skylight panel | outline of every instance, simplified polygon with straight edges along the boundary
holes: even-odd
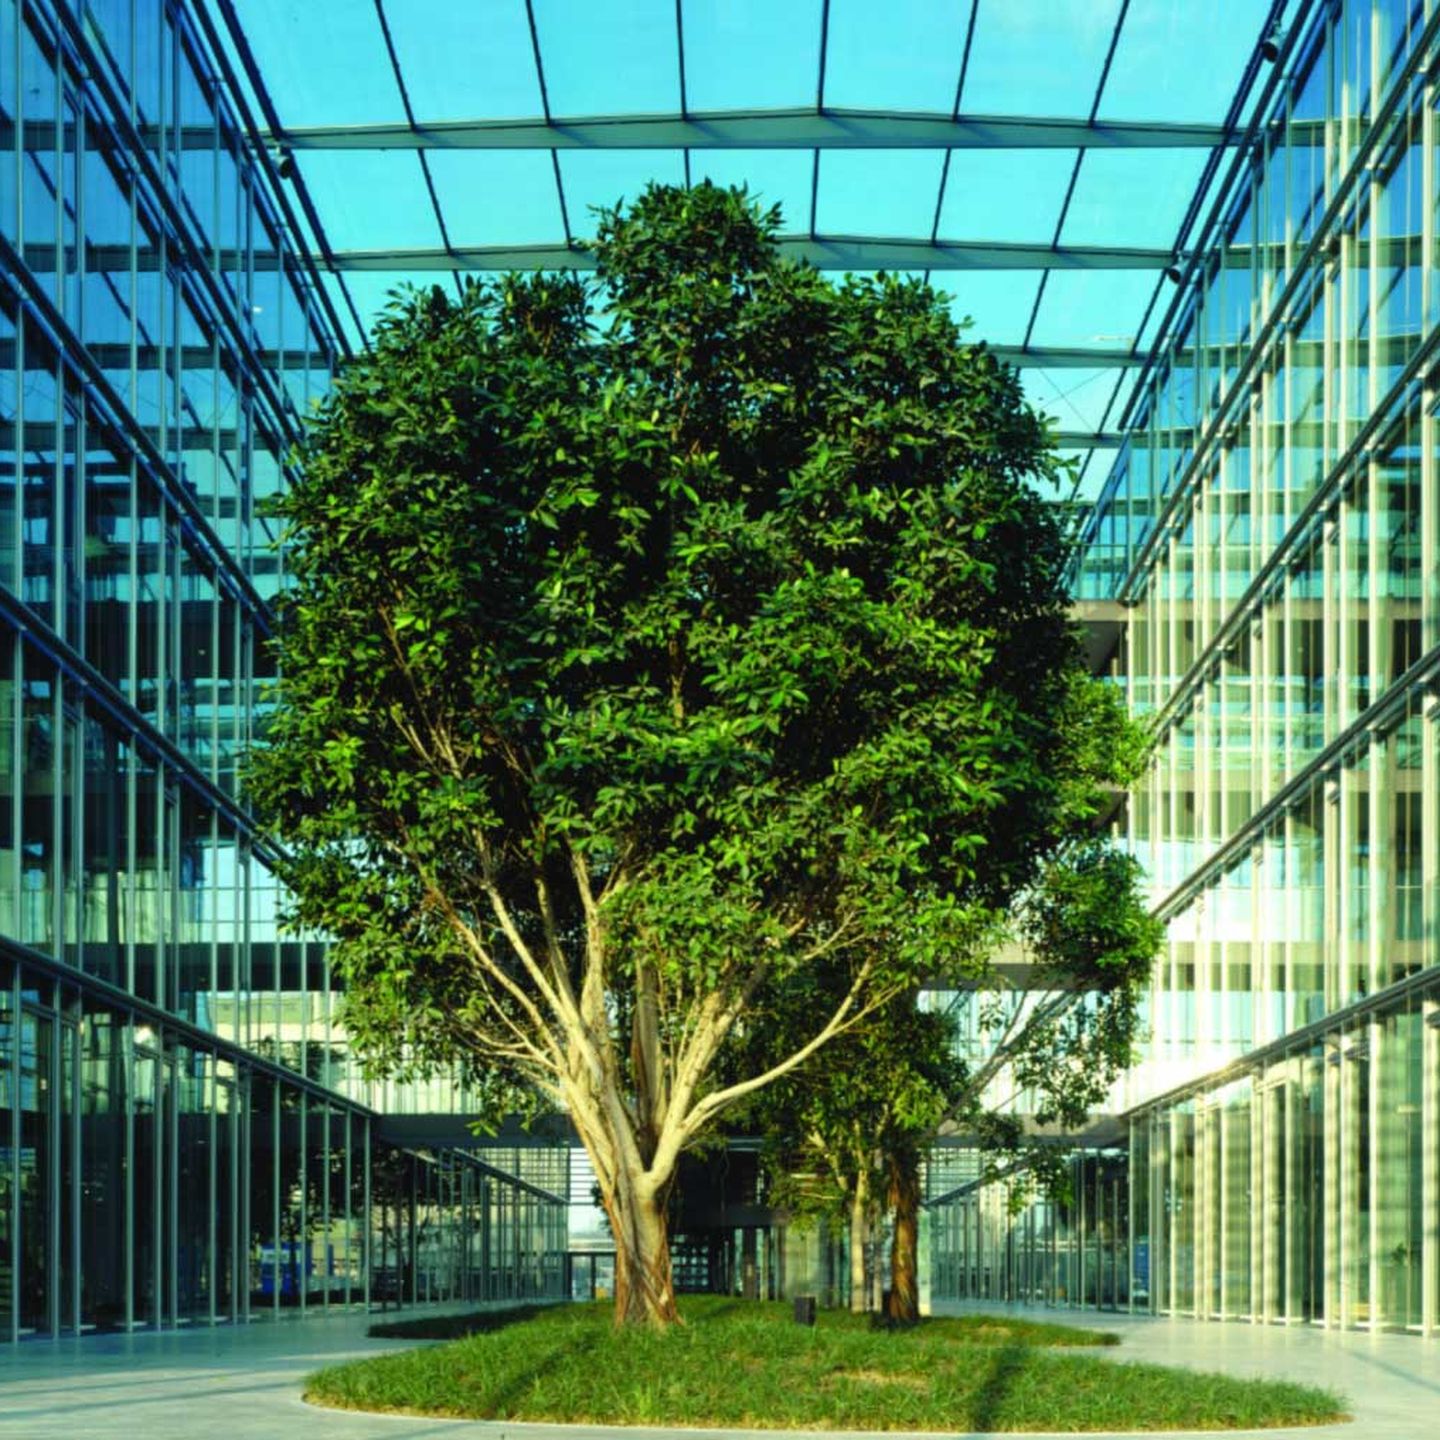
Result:
[[[810,199],[814,152],[809,150],[693,150],[690,158],[691,178],[696,183],[707,178],[717,185],[728,187],[745,185],[753,198],[767,208],[778,203],[782,210],[782,235],[808,234]]]
[[[1130,348],[1135,342],[1134,332],[1157,281],[1155,270],[1059,270],[1050,272],[1030,343],[1039,346]]]
[[[1227,0],[1221,15],[1214,6],[1191,0],[1136,0],[1131,5],[1119,39],[1097,118],[1104,120],[1146,120],[1180,123],[1218,123],[1224,118],[1249,57],[1260,43],[1262,26],[1270,8],[1268,0]]]
[[[243,7],[244,30],[282,122],[289,127],[324,126],[403,122],[405,118],[403,104],[381,31],[374,0],[247,0]]]
[[[531,118],[543,114],[543,106],[524,0],[486,0],[479,4],[456,4],[454,0],[387,0],[386,15],[412,105],[419,123],[450,120]]]
[[[1209,155],[1204,149],[1089,149],[1082,161],[1061,237],[1061,244],[1160,248],[1172,246]]]
[[[829,18],[825,91],[825,105],[852,109],[911,111],[949,114],[953,109],[968,20],[968,7],[961,4],[936,4],[931,0],[889,0],[881,16],[872,0],[832,0]]]
[[[1121,374],[1114,366],[1089,369],[1063,368],[1052,369],[1024,367],[1019,374],[1028,399],[1037,409],[1054,418],[1061,430],[1088,434],[1099,432],[1105,423],[1111,399]]]
[[[566,235],[552,161],[549,151],[521,150],[474,151],[433,150],[428,157],[450,239],[458,247],[565,242]]]
[[[328,241],[336,251],[440,248],[443,242],[416,151],[339,150],[306,152],[300,157],[301,173],[322,218]]]
[[[821,153],[816,221],[817,233],[843,235],[868,235],[929,239],[943,163],[943,152],[936,150],[834,150]]]
[[[454,281],[449,273],[418,273],[406,271],[362,271],[344,275],[345,286],[359,314],[367,336],[372,333],[375,325],[395,296],[407,287],[426,289],[437,284],[452,299],[455,294]],[[343,301],[337,300],[337,307],[348,316],[349,312]]]
[[[551,112],[557,116],[584,116],[620,113],[674,113],[680,111],[679,57],[674,0],[605,0],[605,4],[578,4],[571,0],[535,0],[535,18]]]
[[[611,151],[562,151],[559,157],[571,229],[577,239],[594,236],[596,225],[595,208],[610,209],[623,202],[628,205],[638,198],[650,182],[677,185],[684,183],[683,156],[679,150],[615,150]]]
[[[1023,340],[1039,282],[1039,273],[1032,271],[987,271],[983,272],[940,272],[932,275],[931,284],[937,292],[949,297],[951,313],[959,323],[968,316],[973,322],[963,333],[969,343],[987,342],[992,345],[1018,346]]]
[[[1050,245],[1077,152],[1066,150],[975,150],[952,151],[938,230],[938,239],[962,241],[988,241]]]
[[[683,9],[688,107],[693,111],[733,109],[814,107],[817,95],[822,0],[791,0],[791,4],[767,0],[684,0]]]
[[[1119,11],[1118,0],[980,0],[961,108],[964,114],[1020,114],[1047,117],[1088,117]]]

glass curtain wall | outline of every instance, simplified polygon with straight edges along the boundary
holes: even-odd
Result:
[[[261,502],[283,488],[300,421],[334,372],[337,333],[322,284],[293,235],[286,199],[192,7],[174,0],[0,0],[0,1338],[214,1322],[367,1302],[372,1292],[372,1101],[392,1100],[362,1080],[339,1027],[324,943],[280,932],[281,897],[237,787],[237,761],[256,732],[272,601],[285,576]],[[424,1193],[426,1294],[464,1291],[453,1256],[491,1248],[471,1179]],[[546,1294],[565,1229],[549,1191],[506,1201],[514,1244],[506,1282],[515,1294]],[[508,1197],[521,1183],[497,1170],[484,1184]]]
[[[97,1000],[77,978],[0,957],[0,1339],[240,1321],[288,1312],[323,1312],[353,1305],[560,1297],[565,1293],[568,1202],[466,1151],[401,1151],[374,1141],[372,1115],[319,1090],[220,1052],[195,1031]]]
[[[1420,975],[1383,1002],[1366,1002],[1261,1052],[1227,1074],[1131,1114],[1129,1150],[1078,1151],[1071,1159],[1070,1194],[1064,1202],[1032,1196],[1017,1208],[1007,1185],[973,1183],[927,1203],[934,1294],[939,1299],[983,1298],[1146,1310],[1207,1318],[1299,1323],[1433,1333],[1440,1304],[1440,1263],[1432,1239],[1440,1230],[1440,976]]]
[[[1145,999],[1150,1039],[1107,1108],[1129,1127],[1130,1304],[1166,1312],[1253,1321],[1437,1331],[1440,1317],[1440,1071],[1440,444],[1433,376],[1440,357],[1440,134],[1432,75],[1440,43],[1440,9],[1430,0],[1336,0],[1294,6],[1268,106],[1192,236],[1162,344],[1125,419],[1129,436],[1078,545],[1073,578],[1080,600],[1121,601],[1128,624],[1108,673],[1155,730],[1153,755],[1117,825],[1117,837],[1143,864],[1169,935]],[[977,1194],[936,1230],[985,1260],[972,1283],[993,1287],[998,1240],[1060,1221],[1055,1254],[1083,1246],[1084,1223],[1045,1201],[1012,1222],[1000,1201]]]

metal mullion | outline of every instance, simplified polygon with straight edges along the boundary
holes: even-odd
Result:
[[[22,984],[19,965],[14,965],[10,985],[10,1053],[7,1059],[16,1087],[14,1102],[10,1108],[9,1164],[13,1166],[10,1176],[10,1234],[16,1238],[16,1263],[12,1264],[12,1283],[10,1287],[10,1341],[20,1341],[20,1287],[16,1280],[19,1269],[20,1203],[20,1157],[22,1133],[20,1129],[20,1031],[23,1025],[20,1010],[20,991]],[[20,793],[24,786],[15,785],[13,799],[13,835],[20,835]],[[12,675],[16,681],[23,674],[20,645],[15,644]],[[14,723],[12,729],[12,756],[19,761],[20,723]],[[20,684],[14,686],[14,707],[20,704]],[[14,882],[18,900],[20,876],[17,872]],[[13,769],[14,775],[20,775],[20,769]]]
[[[150,1172],[151,1193],[155,1198],[155,1210],[150,1219],[152,1264],[151,1269],[152,1301],[150,1320],[158,1330],[164,1324],[164,1242],[166,1238],[165,1216],[169,1208],[164,1181],[165,1172],[166,1117],[164,1099],[165,1032],[157,1028],[152,1052],[153,1076],[150,1098],[153,1127],[153,1139]]]
[[[270,1086],[271,1140],[271,1194],[270,1235],[273,1257],[271,1318],[277,1322],[280,1318],[281,1291],[283,1287],[283,1263],[280,1218],[281,1152],[282,1131],[280,1110],[281,1106],[281,1087],[276,1077],[272,1076],[265,1081]]]
[[[16,143],[9,158],[14,199],[14,209],[4,217],[6,222],[13,220],[17,235],[24,234],[23,210],[25,150],[23,145]],[[4,97],[4,103],[10,114],[23,117],[21,102],[23,94],[22,64],[15,63],[11,93]],[[11,33],[7,38],[12,47],[11,53],[18,58],[22,53],[21,41],[25,23],[20,5],[14,5],[12,15]]]
[[[1341,1080],[1342,1062],[1329,1063],[1340,1035],[1335,1031],[1325,1046],[1325,1075],[1322,1083],[1324,1116],[1323,1238],[1325,1271],[1322,1282],[1325,1301],[1325,1328],[1343,1328],[1348,1316],[1348,1236],[1343,1223],[1345,1179],[1341,1172],[1343,1153],[1342,1137],[1344,1133],[1342,1109],[1345,1097]]]
[[[533,0],[525,0],[526,14],[544,119],[547,127],[553,122]],[[569,218],[562,173],[557,150],[551,146],[550,153],[554,180],[565,238],[566,250],[574,249],[574,239]]]
[[[816,85],[816,113],[823,116],[825,109],[824,96],[828,51],[828,39],[830,8],[830,0],[822,0],[821,19]],[[813,149],[808,232],[812,240],[817,236],[817,218],[821,152],[819,147]]]
[[[1420,999],[1422,1012],[1421,1038],[1423,1073],[1422,1106],[1422,1200],[1423,1220],[1422,1329],[1425,1336],[1433,1337],[1440,1326],[1440,1243],[1440,1063],[1440,998]],[[1430,797],[1427,832],[1432,854],[1435,848],[1434,826],[1436,816],[1434,776],[1435,772],[1436,726],[1433,716],[1425,729],[1429,732],[1425,748],[1427,779],[1426,795]]]
[[[168,1235],[160,1253],[162,1266],[168,1271],[168,1282],[165,1286],[170,1326],[178,1326],[180,1319],[179,1286],[179,1259],[180,1237],[179,1211],[180,1125],[180,1069],[171,1036],[162,1036],[161,1082],[167,1096],[162,1132],[168,1131],[162,1153],[162,1175],[167,1181]],[[165,1325],[166,1317],[162,1308],[161,1323]]]
[[[249,1238],[252,1232],[253,1150],[252,1101],[254,1075],[246,1068],[238,1065],[234,1088],[234,1102],[237,1108],[232,1141],[232,1192],[236,1221],[231,1254],[232,1294],[231,1314],[236,1321],[248,1323],[251,1318],[249,1262]]]
[[[959,120],[964,87],[967,74],[980,0],[972,0],[952,110],[952,119]],[[944,203],[953,148],[948,146],[944,156],[931,231],[931,244],[937,240],[940,221]]]
[[[362,1117],[363,1149],[363,1199],[362,1203],[363,1225],[361,1236],[361,1302],[364,1309],[369,1310],[372,1301],[373,1250],[372,1171],[371,1124],[368,1117]]]
[[[1132,270],[1160,264],[1169,259],[1169,250],[1127,246],[1067,246],[1059,249],[1047,244],[977,241],[930,242],[926,236],[838,235],[802,235],[778,241],[780,255],[801,259],[824,271],[907,270]],[[459,246],[448,252],[439,246],[338,251],[333,263],[343,273],[400,270],[439,272],[460,269],[484,271],[569,269],[592,270],[598,267],[593,255],[568,251],[562,242]],[[206,534],[209,522],[202,522],[196,527]]]
[[[207,1293],[209,1323],[212,1327],[217,1323],[216,1292],[221,1263],[218,1250],[216,1216],[221,1200],[218,1190],[218,1138],[220,1130],[217,1112],[220,1087],[218,1072],[218,1052],[206,1050],[203,1083],[208,1138],[207,1217],[206,1224],[209,1261]],[[218,994],[218,982],[215,934],[216,919],[212,913],[210,927],[210,995]],[[210,818],[210,838],[213,854],[217,846],[216,819],[213,811]]]
[[[233,1325],[242,1320],[242,1303],[248,1307],[248,1238],[249,1234],[248,1193],[249,1186],[247,1101],[242,1094],[243,1077],[237,1066],[228,1088],[230,1100],[230,1122],[227,1127],[229,1167],[229,1181],[226,1201],[230,1223],[230,1245],[225,1261],[229,1277],[230,1297],[227,1317]]]
[[[29,1011],[36,1024],[36,1080],[47,1087],[51,1098],[44,1124],[44,1139],[52,1158],[43,1204],[49,1236],[47,1263],[48,1271],[40,1280],[44,1290],[44,1311],[49,1338],[59,1337],[61,1307],[57,1272],[62,1269],[60,1172],[62,1134],[61,1117],[63,1098],[60,1083],[63,1027],[60,1018],[60,986],[51,986],[49,1001]],[[38,1053],[42,1025],[48,1027],[50,1039],[49,1052],[42,1071]],[[23,1110],[17,1086],[16,1105]]]
[[[677,53],[678,89],[680,105],[680,113],[682,120],[688,120],[689,114],[683,18],[683,10],[684,0],[675,0],[675,14]],[[688,189],[692,184],[690,147],[687,145],[682,149],[685,184]]]
[[[1375,1012],[1365,1020],[1361,1038],[1367,1052],[1353,1063],[1368,1070],[1366,1090],[1368,1153],[1365,1157],[1365,1173],[1359,1182],[1369,1190],[1366,1199],[1367,1226],[1366,1249],[1368,1260],[1366,1312],[1368,1329],[1374,1334],[1383,1328],[1386,1320],[1381,1307],[1381,1261],[1378,1249],[1380,1234],[1379,1199],[1380,1125],[1381,1121],[1380,1096],[1384,1044],[1383,1025]],[[1372,833],[1372,854],[1374,847],[1374,837]]]
[[[344,1239],[344,1277],[345,1285],[344,1308],[349,1309],[353,1300],[352,1265],[354,1252],[353,1173],[353,1147],[354,1139],[351,1110],[347,1104],[340,1111],[344,1149],[343,1183],[344,1209],[343,1235]]]
[[[1259,1083],[1264,1072],[1258,1072],[1251,1089],[1251,1109],[1249,1119],[1249,1155],[1248,1194],[1252,1201],[1245,1221],[1249,1234],[1249,1319],[1256,1324],[1268,1319],[1267,1306],[1271,1288],[1266,1281],[1265,1267],[1268,1262],[1269,1250],[1263,1220],[1270,1191],[1266,1178],[1267,1128],[1265,1121],[1266,1092]],[[1252,946],[1252,985],[1255,972]],[[1254,1203],[1254,1197],[1260,1197],[1261,1204]]]
[[[323,1187],[321,1207],[323,1276],[322,1311],[328,1314],[330,1307],[331,1275],[330,1256],[330,1236],[332,1219],[331,1206],[331,1107],[327,1100],[322,1113],[321,1138],[323,1157],[319,1182]],[[308,1022],[308,1006],[301,1013],[307,1013]]]
[[[418,131],[417,121],[384,6],[384,0],[374,0],[375,10],[406,117],[412,131]],[[452,248],[447,227],[426,152],[423,148],[417,150],[417,155],[442,242],[447,252]],[[457,293],[463,293],[463,287],[457,273],[453,278]]]
[[[76,1005],[76,1020],[72,1023],[64,1023],[62,1007],[57,1005],[59,1030],[70,1050],[71,1081],[69,1087],[69,1141],[71,1157],[71,1184],[69,1194],[62,1200],[70,1209],[71,1272],[70,1315],[73,1332],[78,1336],[82,1329],[81,1299],[82,1295],[82,1238],[81,1231],[82,1209],[81,1199],[83,1150],[81,1142],[82,1054],[80,1042],[81,1014],[78,1007],[79,995],[76,991],[72,997]],[[63,1062],[60,1074],[63,1080]]]
[[[127,1334],[135,1329],[134,1304],[135,1277],[134,1214],[134,1131],[135,1071],[134,1038],[135,1016],[125,1014],[120,1028],[121,1066],[124,1075],[122,1129],[122,1148],[124,1159],[122,1193],[123,1256],[122,1269],[124,1277],[124,1328]]]
[[[297,1282],[297,1308],[300,1319],[305,1318],[308,1310],[308,1275],[310,1258],[307,1252],[309,1229],[311,1220],[308,1191],[310,1165],[309,1160],[310,1128],[312,1097],[303,1090],[298,1093],[296,1112],[298,1127],[299,1182],[298,1186],[300,1222],[296,1242],[298,1249],[296,1268]],[[281,1004],[280,997],[283,985],[283,960],[277,966],[277,1038],[280,1032]],[[302,1015],[303,1011],[303,975],[302,971]],[[277,939],[277,959],[280,947]],[[303,1072],[303,1043],[302,1039],[302,1067]]]

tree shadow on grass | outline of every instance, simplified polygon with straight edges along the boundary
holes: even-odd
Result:
[[[594,1348],[594,1337],[584,1336],[561,1344],[551,1351],[537,1364],[514,1375],[488,1399],[488,1418],[500,1419],[509,1418],[523,1419],[528,1417],[508,1415],[508,1408],[511,1403],[532,1392],[540,1379],[559,1370],[570,1368]]]
[[[695,1321],[706,1323],[740,1313],[754,1315],[758,1303],[752,1300],[735,1299],[726,1301],[713,1306],[708,1306],[691,1318]]]
[[[1004,1428],[1005,1406],[1015,1383],[1025,1368],[1031,1347],[1020,1345],[999,1346],[987,1375],[974,1397],[969,1428],[979,1432],[987,1432]]]
[[[414,1319],[374,1324],[367,1330],[370,1338],[413,1340],[455,1340],[477,1334],[497,1331],[514,1324],[523,1323],[554,1309],[553,1304],[536,1304],[462,1314],[418,1317]]]

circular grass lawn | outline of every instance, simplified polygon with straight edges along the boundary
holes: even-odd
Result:
[[[1094,1348],[1119,1343],[1113,1334],[989,1315],[927,1319],[911,1330],[872,1330],[865,1317],[822,1311],[814,1329],[794,1324],[788,1305],[691,1296],[680,1304],[685,1323],[666,1332],[613,1329],[610,1305],[556,1305],[375,1326],[372,1335],[447,1341],[328,1368],[309,1377],[304,1397],[315,1404],[354,1409],[495,1420],[694,1427],[964,1431],[1213,1430],[1323,1424],[1348,1418],[1338,1396],[1288,1381],[1252,1380],[1103,1358]]]

